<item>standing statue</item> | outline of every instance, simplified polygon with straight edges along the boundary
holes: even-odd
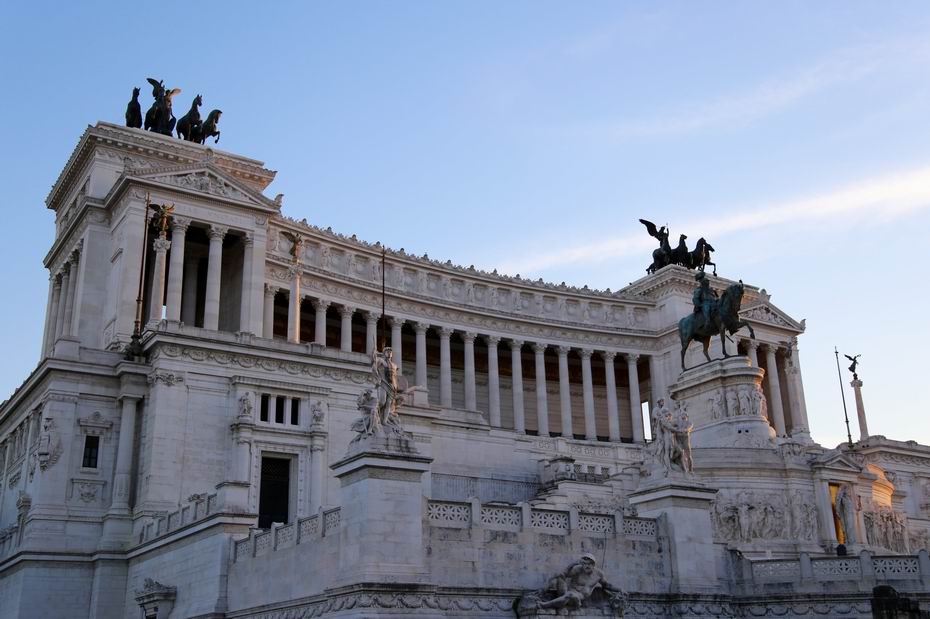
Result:
[[[157,81],[152,78],[146,80],[152,85],[154,102],[152,106],[147,112],[145,117],[144,128],[160,134],[172,136],[176,120],[172,112],[172,98],[182,91],[178,88],[167,90],[161,80]]]
[[[844,484],[838,490],[835,501],[836,510],[840,520],[844,534],[845,540],[845,544],[854,544],[857,542],[856,529],[857,506],[855,497],[849,484]]]
[[[666,227],[657,228],[654,223],[644,219],[639,220],[646,228],[650,235],[659,240],[660,247],[653,252],[653,262],[647,269],[647,273],[651,274],[671,263],[672,257],[672,250],[669,244],[668,239],[669,234]]]
[[[125,115],[126,126],[132,128],[141,128],[143,121],[141,111],[141,107],[138,98],[140,92],[140,88],[133,88],[132,98],[128,104]]]
[[[621,590],[607,581],[602,570],[596,567],[596,559],[592,554],[586,553],[562,572],[551,578],[543,589],[520,596],[515,605],[519,617],[522,611],[532,611],[540,609],[558,609],[575,610],[587,607],[599,608],[610,608],[614,614],[622,614],[626,601],[626,597]]]
[[[734,334],[743,327],[748,327],[751,338],[755,338],[753,327],[746,321],[741,319],[738,314],[744,290],[742,280],[737,284],[731,284],[719,298],[710,288],[706,275],[701,271],[695,278],[701,283],[693,296],[694,312],[679,321],[679,332],[681,343],[681,360],[682,370],[685,370],[685,356],[691,341],[702,342],[704,355],[708,362],[712,360],[707,352],[711,337],[719,334],[724,357],[730,357],[726,350],[725,341],[726,334]]]
[[[690,421],[684,404],[680,402],[676,404],[676,411],[674,415],[665,405],[664,398],[659,403],[659,407],[656,413],[652,454],[660,465],[666,477],[673,472],[680,472],[687,475],[693,473],[693,462],[690,441],[693,425]]]
[[[858,354],[854,356],[844,355],[845,357],[852,362],[848,369],[853,375],[855,380],[858,380],[857,369],[859,363],[858,359],[862,354]]]
[[[199,108],[202,104],[202,99],[199,93],[193,100],[189,111],[178,120],[176,128],[178,137],[186,141],[197,141],[200,135],[202,123]]]
[[[365,390],[358,398],[357,405],[362,416],[354,421],[351,428],[359,434],[351,441],[354,443],[368,437],[377,436],[389,436],[406,437],[397,410],[398,406],[402,405],[410,391],[406,379],[398,374],[398,368],[393,359],[393,353],[391,347],[386,347],[380,352],[376,350],[372,351],[371,374],[372,387]]]

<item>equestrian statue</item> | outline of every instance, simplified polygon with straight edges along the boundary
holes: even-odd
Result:
[[[694,308],[693,312],[679,321],[679,332],[681,343],[681,360],[682,370],[685,370],[685,356],[691,341],[697,341],[703,345],[703,353],[708,362],[712,361],[707,350],[712,336],[719,335],[724,358],[731,356],[726,352],[725,340],[728,332],[731,336],[744,327],[748,327],[751,337],[755,339],[754,330],[748,322],[739,317],[739,311],[744,289],[743,282],[732,284],[719,296],[710,286],[707,276],[701,271],[696,275],[699,285],[692,297]]]
[[[678,245],[672,250],[668,240],[670,231],[667,226],[657,227],[653,222],[643,219],[638,219],[646,228],[649,234],[659,241],[659,248],[653,251],[653,263],[646,269],[647,273],[651,274],[670,264],[680,265],[688,269],[697,269],[702,273],[707,265],[713,266],[716,276],[716,264],[711,261],[711,253],[715,250],[704,238],[700,238],[694,250],[689,250],[686,243],[687,235],[680,234]]]

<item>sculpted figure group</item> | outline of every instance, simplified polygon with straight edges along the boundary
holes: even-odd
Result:
[[[724,391],[714,391],[707,400],[708,409],[711,413],[711,418],[715,420],[727,417],[744,416],[759,416],[768,419],[767,404],[761,388],[755,388],[727,389],[724,396]]]
[[[357,405],[361,416],[354,421],[351,428],[358,433],[351,443],[357,442],[368,437],[383,436],[391,436],[402,437],[406,436],[401,424],[397,409],[406,399],[410,391],[405,378],[398,373],[398,367],[393,359],[393,350],[386,346],[382,351],[372,351],[371,374],[372,387],[365,390],[357,399]]]
[[[677,246],[673,249],[668,242],[670,232],[666,226],[658,227],[650,221],[643,219],[638,220],[645,226],[649,234],[659,241],[659,248],[653,251],[653,262],[647,269],[647,273],[651,274],[660,269],[671,264],[683,266],[689,269],[699,269],[702,273],[707,265],[713,266],[713,272],[716,276],[716,265],[711,260],[711,253],[715,250],[703,237],[699,239],[694,250],[689,250],[686,243],[687,235],[681,234]]]
[[[164,81],[147,78],[153,89],[152,94],[154,102],[143,118],[138,97],[141,89],[135,87],[125,114],[126,127],[146,129],[145,130],[171,136],[177,128],[178,137],[184,140],[202,144],[210,137],[216,137],[215,144],[219,141],[220,131],[216,128],[222,113],[219,109],[212,110],[205,121],[201,120],[199,108],[203,101],[199,94],[193,99],[190,110],[179,121],[174,117],[172,99],[182,91],[178,88],[169,89],[164,86]]]
[[[690,441],[693,425],[690,421],[684,404],[679,402],[674,413],[668,409],[664,399],[659,399],[657,409],[654,418],[654,440],[651,445],[654,457],[661,467],[665,476],[677,472],[689,475],[693,472],[693,464]]]
[[[798,489],[786,496],[775,493],[760,494],[748,491],[744,491],[735,496],[722,493],[718,494],[711,515],[716,538],[723,541],[740,542],[751,542],[758,539],[780,539],[813,540],[817,530],[817,512],[810,497],[805,497]]]
[[[591,607],[609,608],[621,615],[626,602],[626,597],[621,590],[607,581],[603,572],[596,565],[596,560],[593,555],[586,553],[562,572],[552,577],[542,589],[526,594],[519,599],[517,605],[518,612],[522,610],[547,609],[558,609],[575,610]]]

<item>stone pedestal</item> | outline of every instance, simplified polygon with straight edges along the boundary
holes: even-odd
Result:
[[[744,356],[735,356],[725,359],[715,360],[685,371],[668,388],[670,397],[677,403],[683,403],[694,427],[691,442],[692,448],[725,447],[747,447],[770,448],[774,446],[775,432],[765,415],[767,407],[765,403],[761,385],[764,371],[752,365],[750,359]]]
[[[419,454],[409,439],[379,436],[362,440],[352,445],[346,457],[331,466],[342,487],[340,542],[339,582],[346,585],[356,583],[417,582],[425,578],[423,534],[423,495],[421,478],[432,459]]]
[[[717,584],[720,577],[718,550],[713,541],[713,533],[710,511],[717,490],[706,486],[687,476],[677,475],[647,484],[629,495],[629,504],[636,507],[639,516],[664,520],[669,541],[672,569],[672,592],[713,592],[719,588]]]

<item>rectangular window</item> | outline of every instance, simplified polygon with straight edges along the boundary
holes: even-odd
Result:
[[[290,473],[291,461],[285,458],[261,457],[261,472],[259,494],[259,515],[258,524],[259,528],[269,528],[273,522],[285,523],[289,522],[289,505]]]
[[[260,421],[265,422],[269,421],[269,394],[262,394],[260,404]]]
[[[281,424],[285,424],[285,398],[280,396],[275,398],[275,423]]]
[[[291,425],[297,426],[299,425],[300,401],[298,398],[293,398],[291,402],[290,421]]]
[[[86,436],[85,439],[82,463],[82,468],[87,468],[96,469],[98,464],[99,442],[99,436]]]

